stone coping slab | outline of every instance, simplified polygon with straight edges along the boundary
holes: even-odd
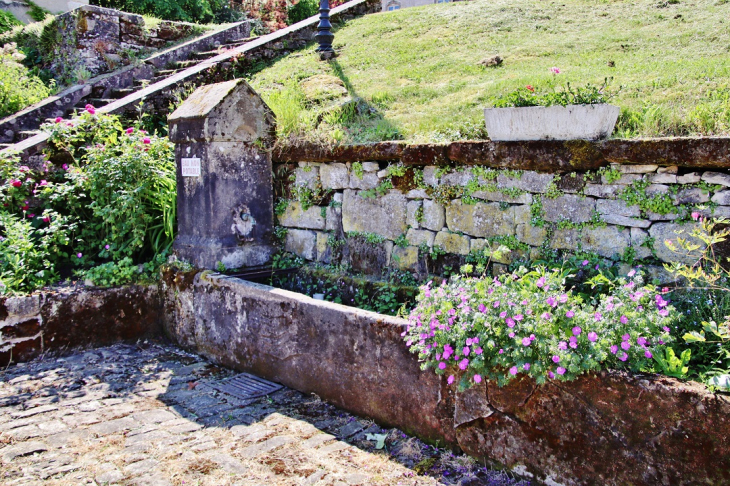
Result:
[[[583,140],[565,141],[521,141],[517,142],[463,141],[446,144],[408,144],[404,142],[384,142],[369,144],[327,147],[315,144],[299,144],[295,146],[276,149],[273,154],[274,162],[282,163],[297,162],[321,162],[390,161],[399,160],[406,165],[418,166],[455,164],[460,165],[480,165],[497,168],[535,170],[549,172],[567,172],[593,170],[609,164],[650,164],[702,169],[717,169],[730,168],[730,137],[686,137],[628,140],[616,139],[592,142]]]
[[[551,485],[652,485],[727,484],[730,478],[730,398],[707,392],[702,386],[660,376],[607,372],[585,375],[572,382],[555,382],[539,387],[525,378],[502,388],[483,384],[460,393],[431,371],[421,371],[416,357],[409,353],[400,335],[406,324],[404,320],[321,301],[299,294],[205,272],[196,274],[166,274],[162,291],[166,301],[166,331],[174,341],[223,365],[249,372],[307,393],[314,393],[341,408],[431,440],[456,446],[482,460]]]

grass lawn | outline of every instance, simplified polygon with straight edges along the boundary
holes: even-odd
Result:
[[[433,5],[365,16],[345,23],[336,30],[334,44],[339,56],[331,62],[322,62],[313,54],[315,44],[253,71],[249,80],[277,114],[280,135],[289,138],[347,143],[401,139],[417,142],[485,138],[482,109],[491,105],[495,98],[527,84],[546,88],[550,83],[579,85],[603,83],[605,77],[614,78],[609,87],[618,92],[611,102],[620,106],[622,113],[614,136],[624,138],[681,135],[730,135],[730,0],[537,1],[533,0],[475,0],[466,2]],[[497,54],[505,59],[499,67],[484,67],[478,62]],[[549,72],[554,65],[562,71],[556,77]]]

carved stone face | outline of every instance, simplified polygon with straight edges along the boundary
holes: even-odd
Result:
[[[232,232],[237,236],[240,242],[253,241],[253,238],[249,236],[252,232],[256,222],[246,205],[240,205],[232,211],[233,217],[233,223],[231,227]]]

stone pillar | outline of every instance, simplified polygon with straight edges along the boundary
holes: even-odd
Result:
[[[199,87],[168,119],[170,130],[170,139],[175,145],[177,168],[178,234],[174,244],[175,255],[201,268],[215,268],[218,261],[228,268],[236,268],[266,264],[275,250],[272,244],[274,219],[273,212],[272,167],[270,152],[266,149],[273,142],[275,134],[275,122],[273,113],[254,90],[243,79]]]

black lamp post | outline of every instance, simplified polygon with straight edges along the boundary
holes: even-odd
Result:
[[[319,54],[322,60],[328,60],[336,56],[332,44],[335,35],[331,33],[331,24],[329,20],[329,0],[320,0],[320,21],[317,28],[318,32],[315,36],[315,38],[319,44],[316,50]]]

